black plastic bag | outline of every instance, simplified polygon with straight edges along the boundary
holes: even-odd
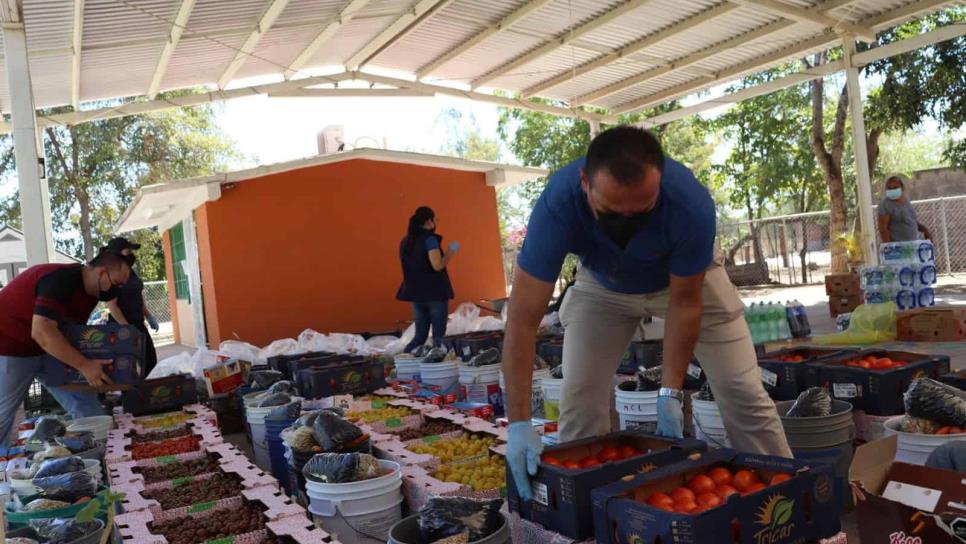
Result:
[[[260,398],[259,402],[257,403],[256,407],[271,407],[284,405],[291,402],[291,398],[289,395],[282,393],[273,393]]]
[[[63,436],[55,438],[56,443],[68,449],[73,453],[85,452],[96,447],[95,439],[93,433],[89,431],[82,431],[78,432],[68,432]]]
[[[641,392],[648,392],[660,389],[662,377],[662,366],[657,366],[650,369],[640,367],[636,375],[636,391]]]
[[[356,453],[324,453],[315,455],[303,466],[303,475],[309,480],[326,483],[345,483],[365,480],[378,476],[379,468],[378,462],[372,455]]]
[[[79,471],[42,478],[35,477],[32,481],[33,485],[41,489],[45,498],[73,503],[82,497],[93,497],[97,489],[97,482],[91,474],[85,471]]]
[[[266,417],[266,419],[273,420],[288,420],[297,419],[301,412],[301,400],[296,400],[284,405],[283,405],[273,409]]]
[[[342,451],[358,442],[364,435],[363,431],[357,426],[330,412],[320,411],[313,423],[313,433],[316,440],[326,452],[335,452]]]
[[[67,427],[64,421],[59,418],[52,416],[43,416],[36,421],[33,432],[31,436],[31,440],[37,442],[53,442],[56,437],[62,436],[66,433]]]
[[[251,372],[250,377],[250,384],[252,388],[257,390],[262,389],[267,389],[275,383],[284,379],[284,374],[275,370],[261,370]]]
[[[423,542],[433,542],[467,532],[469,542],[474,542],[490,536],[501,528],[506,521],[499,511],[502,505],[502,499],[486,500],[482,501],[463,497],[431,497],[419,511],[418,523]]]
[[[785,417],[823,417],[831,414],[832,400],[829,394],[824,388],[818,387],[811,387],[801,393],[785,415]]]
[[[550,369],[550,376],[555,379],[563,379],[563,364],[559,364]]]
[[[273,394],[282,393],[289,395],[297,395],[298,391],[294,383],[290,381],[285,380],[281,380],[273,384],[268,388],[267,393]]]
[[[445,348],[441,347],[437,347],[431,349],[423,358],[421,362],[426,363],[436,363],[443,362],[446,357],[448,352]]]
[[[425,344],[415,348],[411,353],[414,357],[419,358],[425,357],[427,355],[432,351],[433,347],[427,344]]]
[[[42,478],[75,472],[84,471],[84,460],[76,456],[48,460],[43,463],[38,471],[33,478]]]
[[[75,541],[91,534],[104,526],[98,521],[79,522],[74,519],[48,518],[46,519],[34,519],[29,521],[29,526],[37,533],[41,540],[49,544],[63,544]]]
[[[913,382],[904,395],[904,403],[907,415],[930,420],[945,426],[966,427],[966,392],[929,378],[922,378]]]
[[[696,400],[709,401],[715,401],[714,396],[710,386],[710,382],[705,382],[700,389],[698,393],[695,397]]]
[[[492,347],[494,348],[489,348],[482,351],[470,359],[467,365],[473,367],[479,367],[499,364],[501,361],[501,353],[498,348]]]

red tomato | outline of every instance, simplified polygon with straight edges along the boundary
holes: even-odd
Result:
[[[589,456],[580,460],[580,468],[587,468],[599,465],[600,461],[595,457]]]
[[[735,472],[732,484],[739,492],[744,493],[755,483],[759,482],[759,478],[755,472],[745,469]]]
[[[721,485],[716,488],[716,494],[723,500],[733,494],[739,494],[738,490],[731,485],[725,484],[726,485]]]
[[[706,475],[702,474],[693,477],[686,486],[696,493],[698,495],[705,493],[711,493],[715,490],[716,486],[715,482],[709,477]]]
[[[934,434],[939,435],[943,435],[950,434],[952,427],[948,426],[943,426],[938,429]]]
[[[620,451],[616,448],[612,447],[606,447],[597,454],[597,459],[602,463],[621,459],[621,455]]]
[[[696,496],[694,492],[686,487],[679,487],[671,492],[671,496],[675,502],[688,501],[696,501]]]
[[[962,434],[965,432],[963,428],[955,426],[951,426],[948,434]]]
[[[680,501],[674,503],[674,511],[678,513],[685,514],[690,514],[694,512],[698,507],[697,503],[693,501]]]
[[[565,468],[570,469],[572,470],[581,468],[579,463],[577,461],[569,460],[568,460],[563,462],[564,469]]]
[[[675,502],[673,498],[666,494],[661,492],[657,492],[648,497],[646,501],[649,505],[660,508],[664,505],[668,505],[672,511]]]
[[[675,506],[673,502],[669,504],[667,503],[661,503],[657,505],[653,505],[653,507],[662,510],[669,512],[675,512]]]
[[[784,473],[779,473],[774,475],[771,479],[769,483],[770,486],[773,486],[783,482],[791,479],[792,477],[791,475]]]
[[[703,493],[697,496],[697,500],[696,501],[699,505],[703,505],[707,507],[712,508],[720,505],[722,502],[721,498],[713,492]]]
[[[542,461],[542,462],[548,465],[556,466],[560,467],[564,466],[562,462],[558,459],[554,457],[549,455],[544,455]]]
[[[629,445],[625,445],[620,448],[621,459],[627,459],[639,455],[643,452],[637,448],[633,446]]]
[[[732,473],[727,468],[721,467],[715,467],[708,472],[708,476],[712,479],[717,486],[731,484],[733,477]]]
[[[871,367],[871,363],[867,360],[863,359],[858,362],[858,366],[861,368],[866,369],[870,369]]]
[[[762,482],[756,482],[750,486],[742,495],[749,495],[765,489],[766,487]]]

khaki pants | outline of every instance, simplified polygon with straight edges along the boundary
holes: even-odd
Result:
[[[574,285],[568,292],[561,309],[561,322],[566,327],[563,358],[563,384],[560,403],[560,440],[566,441],[609,433],[611,429],[610,408],[613,403],[613,376],[645,312],[663,318],[667,316],[670,294],[668,289],[653,294],[631,295],[610,291],[597,282],[589,271],[581,270]],[[707,270],[702,293],[704,310],[695,354],[707,377],[722,415],[728,436],[734,448],[746,452],[792,457],[778,414],[762,383],[756,355],[743,314],[743,305],[734,287],[721,266],[714,265]]]

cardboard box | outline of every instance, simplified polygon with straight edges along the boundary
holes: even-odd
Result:
[[[807,387],[825,387],[833,398],[851,403],[855,410],[861,410],[868,414],[879,416],[897,415],[904,413],[903,395],[913,381],[922,377],[937,378],[949,372],[950,360],[948,356],[933,355],[876,349],[867,349],[815,362],[805,367]],[[849,361],[871,355],[880,358],[887,357],[894,360],[906,362],[906,366],[889,369],[866,369],[846,365]]]
[[[902,311],[897,314],[897,341],[935,341],[952,342],[966,340],[966,308],[953,308],[933,307]]]
[[[848,274],[830,274],[825,276],[826,294],[830,296],[843,297],[854,296],[862,294],[861,281],[859,274],[850,273]]]
[[[856,450],[850,473],[851,486],[855,502],[855,512],[861,543],[944,544],[966,544],[966,481],[962,473],[903,463],[894,461],[896,450],[896,435],[863,445]]]
[[[691,439],[677,441],[651,435],[638,431],[623,431],[601,437],[589,438],[546,448],[543,455],[552,455],[563,461],[580,459],[597,454],[606,447],[625,445],[633,445],[650,453],[623,460],[610,462],[593,467],[571,470],[541,462],[537,474],[531,478],[534,500],[527,503],[521,501],[512,476],[507,478],[507,495],[509,507],[512,512],[519,512],[523,518],[537,523],[551,530],[577,540],[593,537],[594,529],[591,496],[591,491],[627,476],[678,462],[695,452],[705,451],[706,445],[702,442]]]
[[[178,409],[182,406],[197,402],[196,382],[194,377],[189,375],[175,375],[167,377],[144,381],[136,390],[122,392],[122,404],[124,411],[136,416],[159,413]]]
[[[145,354],[145,336],[133,326],[112,323],[103,325],[83,325],[69,324],[61,329],[68,342],[85,356],[91,359],[110,359],[114,362],[104,368],[114,384],[100,389],[107,390],[131,389],[140,381],[143,374]],[[67,386],[78,389],[90,389],[84,377],[75,369],[49,355],[45,355],[46,376],[45,383],[52,386]]]
[[[242,387],[244,378],[241,362],[234,360],[230,360],[207,368],[203,370],[204,375],[209,397],[213,398],[226,395]]]
[[[716,544],[789,544],[815,541],[837,535],[840,531],[840,512],[834,498],[834,478],[831,466],[769,456],[738,453],[731,449],[716,449],[690,459],[596,489],[592,492],[596,542],[600,544],[614,544],[632,542],[675,544],[711,543]],[[668,493],[685,483],[695,475],[705,473],[714,466],[725,466],[732,470],[743,468],[755,469],[765,481],[778,473],[793,474],[792,478],[747,496],[732,495],[726,503],[696,515],[679,514],[659,509],[634,499],[634,496],[645,497],[658,491]]]
[[[800,393],[806,389],[806,365],[815,362],[847,353],[853,353],[857,350],[834,348],[821,348],[804,347],[800,348],[785,348],[759,356],[758,365],[761,369],[763,385],[773,400],[779,401],[796,399]],[[801,357],[801,361],[789,361],[784,359],[790,358]]]
[[[864,303],[864,294],[857,294],[859,295],[841,296],[829,296],[829,304],[830,316],[834,318],[841,314],[851,312]]]
[[[315,399],[345,394],[364,394],[386,386],[386,374],[385,367],[382,361],[377,359],[365,359],[360,361],[331,364],[321,367],[314,367],[298,370],[295,375],[297,387],[301,396],[307,399]]]

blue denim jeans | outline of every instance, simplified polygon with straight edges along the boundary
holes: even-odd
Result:
[[[434,346],[440,346],[446,333],[448,314],[448,301],[433,301],[429,302],[412,303],[413,308],[415,327],[415,335],[413,339],[406,347],[404,351],[408,353],[416,348],[425,344],[429,335],[430,327],[432,327],[433,342]]]
[[[44,358],[40,356],[32,357],[16,357],[0,355],[0,447],[8,444],[13,437],[11,432],[14,418],[19,407],[25,400],[31,383],[36,378],[43,384],[45,375]],[[94,391],[66,391],[58,387],[45,386],[72,419],[107,414]]]

